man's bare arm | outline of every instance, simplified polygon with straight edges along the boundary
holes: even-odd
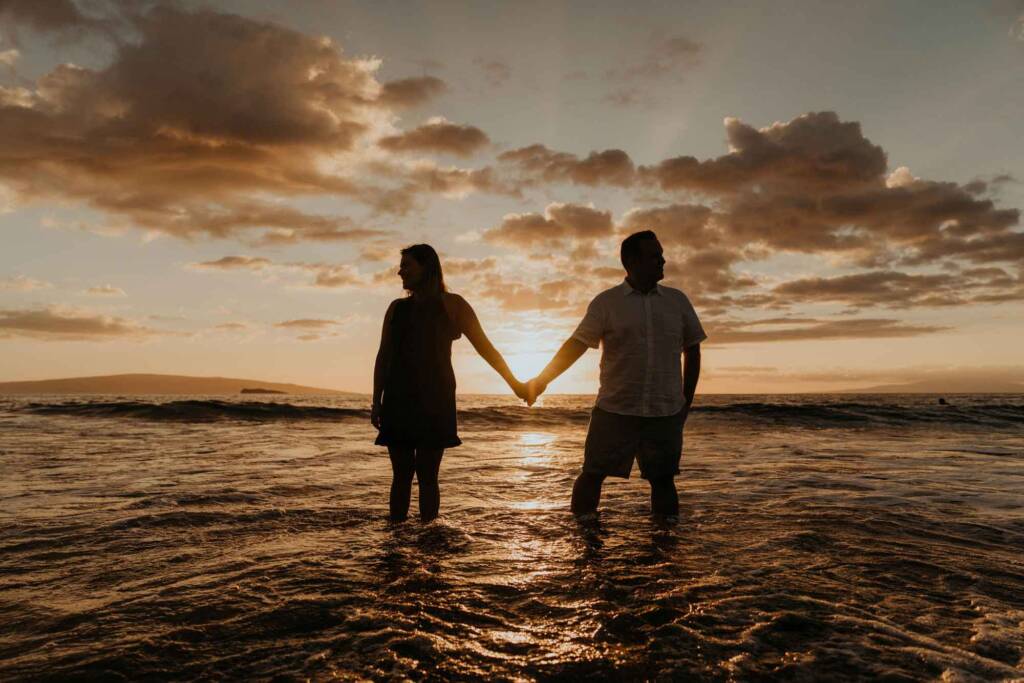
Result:
[[[686,409],[687,413],[694,399],[695,393],[699,378],[701,365],[701,355],[700,344],[696,344],[683,350],[684,359],[683,378],[683,391]]]
[[[530,381],[531,395],[531,400],[544,391],[547,385],[575,363],[586,351],[588,347],[582,342],[574,338],[568,338],[563,344],[549,363],[537,377]]]

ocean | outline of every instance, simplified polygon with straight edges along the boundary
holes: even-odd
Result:
[[[432,523],[387,521],[388,456],[374,441],[365,400],[328,397],[0,396],[0,680],[494,680],[607,679],[976,681],[1024,679],[1024,395],[949,395],[941,406],[936,395],[845,395],[700,396],[686,428],[678,521],[651,519],[647,484],[637,477],[606,482],[598,521],[580,524],[567,510],[572,482],[579,470],[592,397],[549,396],[531,410],[496,395],[459,397],[461,447],[446,451],[441,468],[441,517]]]

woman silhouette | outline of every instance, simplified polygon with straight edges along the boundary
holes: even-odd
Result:
[[[418,479],[420,519],[427,521],[436,518],[439,508],[438,472],[444,450],[461,444],[457,431],[455,399],[455,379],[451,361],[451,343],[464,333],[476,350],[502,377],[520,398],[526,398],[526,386],[515,378],[501,355],[486,337],[472,308],[461,296],[447,292],[439,259],[435,250],[427,244],[417,244],[401,250],[401,261],[398,274],[410,296],[392,301],[385,315],[380,345],[375,364],[371,422],[379,431],[375,444],[388,447],[393,473],[390,494],[390,516],[393,521],[407,518],[413,475]]]

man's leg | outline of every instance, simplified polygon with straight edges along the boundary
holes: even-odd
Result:
[[[415,467],[419,493],[419,508],[421,520],[430,521],[438,516],[440,499],[438,478],[440,465],[444,449],[417,449]]]
[[[649,481],[651,488],[651,511],[653,515],[678,516],[678,497],[673,475],[662,475],[664,476],[651,477]]]
[[[413,449],[390,446],[388,447],[393,473],[389,499],[390,513],[390,520],[395,521],[402,521],[406,519],[410,502],[412,479],[415,473],[415,458]]]
[[[571,507],[573,513],[578,516],[595,513],[599,503],[602,485],[606,475],[583,471],[577,478],[574,484]]]

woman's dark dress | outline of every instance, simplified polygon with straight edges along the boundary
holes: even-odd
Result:
[[[461,444],[457,431],[455,400],[455,379],[451,361],[451,344],[462,335],[449,317],[441,299],[417,301],[407,297],[396,302],[390,325],[391,356],[382,399],[381,429],[376,440],[376,445],[420,448],[450,448]]]

